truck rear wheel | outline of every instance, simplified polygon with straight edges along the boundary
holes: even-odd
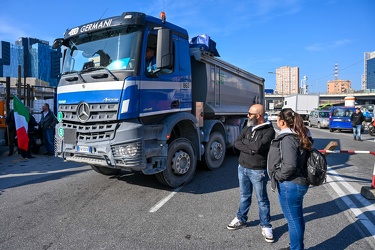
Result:
[[[178,187],[188,182],[192,179],[196,169],[196,158],[193,147],[190,141],[186,139],[181,138],[177,139],[170,144],[168,149],[167,164],[166,169],[162,172],[156,174],[158,181],[164,185],[174,188]]]
[[[210,135],[209,141],[205,144],[205,151],[204,156],[202,160],[203,165],[210,170],[213,170],[219,168],[222,164],[224,160],[226,151],[226,146],[225,141],[223,135],[219,132],[215,132]]]
[[[115,169],[104,167],[99,166],[91,165],[92,169],[97,172],[104,175],[116,175],[120,173],[121,171],[121,169]]]

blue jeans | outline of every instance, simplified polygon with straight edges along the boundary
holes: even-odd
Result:
[[[43,130],[43,139],[46,149],[49,154],[54,154],[54,128],[48,128]]]
[[[304,240],[305,222],[303,214],[303,198],[306,193],[308,189],[308,186],[299,185],[288,181],[277,183],[279,196],[279,201],[284,215],[287,221],[288,225],[289,234],[290,242],[290,250],[300,249],[304,249]]]
[[[360,139],[361,138],[361,134],[362,124],[360,124],[353,127],[353,134],[354,138]]]
[[[254,189],[258,202],[260,225],[264,227],[272,227],[270,223],[271,219],[270,212],[270,203],[268,198],[266,185],[268,180],[267,170],[254,170],[242,167],[240,164],[238,167],[238,173],[240,193],[240,204],[238,212],[237,217],[240,221],[245,222],[249,219],[247,215],[250,208],[253,189]]]

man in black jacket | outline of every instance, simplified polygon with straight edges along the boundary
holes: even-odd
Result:
[[[361,136],[362,124],[365,119],[363,113],[362,113],[360,108],[358,107],[354,113],[352,113],[350,118],[352,123],[354,140],[362,141],[361,138]]]
[[[268,198],[266,185],[268,180],[267,167],[267,157],[271,142],[275,137],[275,131],[271,122],[264,120],[265,111],[263,105],[255,104],[250,107],[248,115],[248,120],[247,124],[236,141],[235,146],[240,151],[238,172],[240,195],[240,204],[237,215],[227,227],[228,230],[233,230],[245,227],[248,217],[247,215],[250,208],[253,190],[256,194],[259,210],[260,224],[265,241],[270,243],[274,242],[271,222],[270,209],[270,203]]]
[[[53,113],[50,109],[48,103],[45,103],[42,108],[42,116],[40,122],[40,126],[42,130],[44,143],[47,151],[46,154],[51,156],[54,155],[54,133],[55,127],[57,123],[57,119]]]

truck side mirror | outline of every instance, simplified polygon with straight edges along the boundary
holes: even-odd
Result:
[[[58,38],[54,40],[52,47],[53,49],[57,49],[61,47],[63,45],[64,39],[62,38]]]
[[[159,69],[171,68],[173,65],[173,46],[172,31],[169,29],[159,29],[158,32],[157,41],[156,62],[156,67]]]

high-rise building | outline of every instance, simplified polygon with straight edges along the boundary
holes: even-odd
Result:
[[[365,52],[364,55],[364,73],[362,76],[362,90],[364,91],[371,92],[375,92],[375,51],[371,52]]]
[[[276,91],[280,94],[287,95],[294,94],[298,94],[299,92],[299,68],[297,67],[283,66],[277,69],[276,70]]]
[[[348,93],[351,89],[351,81],[349,80],[344,80],[337,79],[333,80],[327,81],[327,93],[330,94],[337,94]]]
[[[21,66],[21,73],[20,71],[21,78],[30,77],[42,80],[49,83],[50,86],[57,86],[59,78],[61,51],[53,49],[48,43],[49,42],[34,38],[20,37],[14,44],[10,44],[7,42],[1,42],[2,47],[9,50],[9,59],[5,60],[4,59],[0,60],[0,77],[6,77],[17,78],[19,75],[19,66]]]

